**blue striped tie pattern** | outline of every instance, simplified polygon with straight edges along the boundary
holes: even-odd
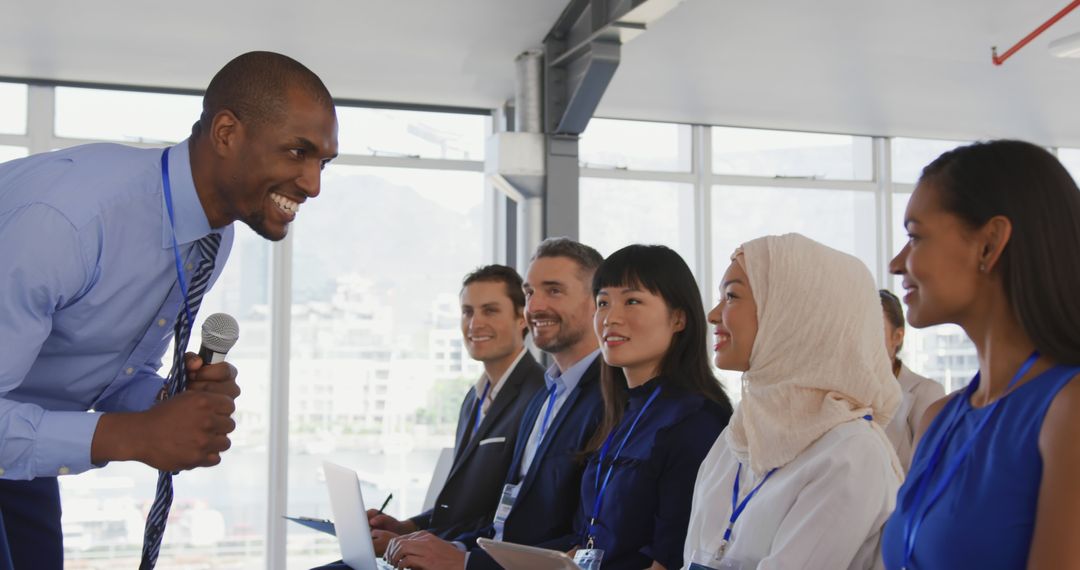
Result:
[[[175,473],[166,471],[159,471],[156,495],[146,523],[140,570],[152,570],[157,561],[173,497],[172,478]],[[202,258],[192,275],[188,290],[187,303],[193,318],[197,313],[214,268],[217,253],[220,245],[221,234],[213,233],[202,238],[195,244]],[[185,389],[187,381],[184,365],[184,357],[190,336],[193,323],[189,322],[185,308],[181,306],[174,330],[174,351],[172,367],[165,384],[164,397],[169,398]]]

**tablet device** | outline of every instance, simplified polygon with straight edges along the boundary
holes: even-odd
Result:
[[[567,554],[559,551],[505,542],[501,542],[479,537],[477,544],[505,569],[516,570],[581,570]]]

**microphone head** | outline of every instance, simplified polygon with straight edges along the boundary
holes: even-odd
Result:
[[[234,346],[238,339],[239,329],[237,321],[230,315],[223,313],[215,313],[206,318],[202,326],[202,346],[220,354],[226,354]]]

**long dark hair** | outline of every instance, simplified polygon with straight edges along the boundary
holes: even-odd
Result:
[[[615,252],[600,265],[594,275],[593,288],[594,296],[603,288],[624,285],[635,285],[661,297],[671,311],[682,311],[685,315],[686,324],[683,330],[675,333],[671,345],[662,360],[660,373],[665,379],[666,385],[687,392],[696,393],[721,404],[730,412],[731,403],[709,365],[707,350],[707,326],[704,307],[693,274],[683,259],[673,249],[658,245],[630,245]],[[604,418],[586,447],[585,452],[596,451],[621,420],[627,399],[626,379],[622,369],[601,362],[601,390],[604,402]]]
[[[998,140],[964,146],[945,153],[928,165],[923,171],[920,182],[929,182],[940,192],[944,209],[957,216],[972,228],[980,228],[997,215],[1007,217],[1013,226],[1011,237],[1001,256],[999,265],[1006,296],[1024,331],[1039,351],[1057,363],[1073,365],[1080,364],[1080,269],[1076,256],[1080,248],[1080,191],[1068,172],[1052,154],[1040,147],[1023,141]]]

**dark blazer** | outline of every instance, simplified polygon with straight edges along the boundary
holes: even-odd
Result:
[[[433,509],[411,518],[417,526],[441,537],[453,536],[478,529],[492,521],[502,491],[504,476],[513,458],[522,417],[532,397],[544,387],[544,370],[527,351],[506,381],[484,417],[476,434],[463,443],[474,423],[473,409],[478,398],[474,387],[469,390],[462,403],[457,429],[454,462]]]
[[[547,396],[546,389],[533,397],[523,418],[513,461],[507,474],[507,483],[522,483],[517,499],[505,522],[503,538],[506,542],[530,545],[537,545],[572,533],[575,513],[579,510],[581,479],[585,464],[580,455],[602,419],[603,407],[599,378],[601,356],[597,356],[557,414],[524,479],[518,477],[526,444]],[[453,538],[466,544],[470,550],[467,569],[497,569],[501,568],[482,549],[476,548],[476,537],[494,537],[494,528],[489,524],[483,530]]]

